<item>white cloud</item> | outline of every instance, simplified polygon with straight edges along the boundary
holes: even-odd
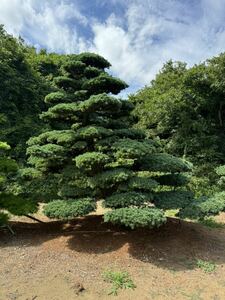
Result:
[[[110,61],[112,65],[112,69],[115,73],[120,75],[124,80],[131,80],[135,77],[138,76],[137,72],[142,64],[141,57],[138,57],[137,54],[131,46],[130,43],[130,38],[126,31],[120,27],[110,23],[105,24],[107,25],[95,24],[93,27],[94,37],[93,42],[93,46],[90,50],[101,54]],[[129,66],[127,65],[129,62]]]
[[[155,74],[162,66],[164,62],[170,59],[186,61],[190,65],[204,60],[225,50],[225,27],[223,27],[225,20],[225,0],[198,0],[186,1],[170,0],[166,1],[162,0],[143,1],[139,0],[132,0],[128,2],[124,1],[127,4],[126,15],[121,17],[126,26],[121,26],[118,18],[110,17],[105,23],[97,23],[93,25],[94,38],[93,41],[93,50],[103,55],[112,62],[112,70],[130,83],[135,83],[141,85],[148,84]]]
[[[84,38],[78,35],[76,24],[80,24],[84,27],[88,22],[86,17],[81,14],[78,8],[74,3],[70,3],[67,1],[52,0],[48,1],[40,0],[0,0],[0,23],[4,24],[6,29],[8,32],[17,36],[22,35],[26,41],[33,43],[37,46],[41,45],[45,47],[50,51],[63,52],[70,53],[83,51],[86,46]]]
[[[112,9],[112,15],[106,20],[102,21],[98,14],[89,19],[85,14],[85,1],[83,5],[82,14],[75,0],[0,0],[0,23],[5,24],[6,30],[15,35],[21,35],[29,42],[44,46],[50,51],[73,53],[90,50],[99,53],[108,59],[112,65],[112,71],[130,84],[132,88],[148,84],[155,74],[162,66],[164,62],[170,59],[186,61],[190,65],[204,60],[225,50],[225,0],[114,0],[96,0],[95,4],[99,9],[99,14],[106,4]],[[123,5],[125,11],[124,15],[113,13],[113,9],[117,5]],[[92,31],[93,37],[88,40],[80,29],[87,28]]]

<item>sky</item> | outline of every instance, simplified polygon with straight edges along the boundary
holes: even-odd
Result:
[[[95,52],[109,60],[112,65],[110,72],[128,83],[129,87],[124,94],[133,93],[142,87],[149,84],[156,74],[162,67],[165,62],[171,59],[175,61],[185,61],[190,66],[225,51],[225,0],[0,0],[0,24],[4,24],[6,31],[15,36],[21,36],[28,44],[33,45],[38,49],[45,48],[50,52],[67,53],[79,53],[85,51]]]

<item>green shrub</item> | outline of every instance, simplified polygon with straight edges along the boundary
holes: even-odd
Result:
[[[118,295],[118,290],[121,289],[135,289],[136,287],[129,275],[128,272],[122,271],[106,271],[103,273],[103,277],[105,281],[112,284],[112,286],[109,292],[109,295],[114,295],[114,296]]]
[[[221,222],[217,222],[217,221],[211,218],[207,218],[202,220],[201,219],[200,224],[201,224],[207,227],[212,228],[224,228],[225,226],[225,224]]]
[[[8,222],[9,218],[8,214],[1,212],[0,213],[0,227],[6,225]]]
[[[202,259],[198,259],[196,263],[197,267],[204,271],[206,273],[211,273],[215,271],[216,267],[216,266],[213,262],[201,260]]]
[[[79,169],[81,169],[85,171],[92,171],[96,169],[101,168],[108,162],[110,161],[110,159],[108,155],[98,152],[88,152],[78,156],[74,159],[77,167]]]
[[[72,200],[74,199],[62,200],[56,200],[52,201],[45,205],[44,210],[43,209],[44,214],[50,218],[67,219],[69,219],[86,215],[91,212],[95,210],[96,208],[95,202],[93,202],[91,198],[85,198],[83,199],[78,199]]]
[[[118,224],[123,225],[132,229],[138,228],[141,227],[149,227],[149,228],[162,226],[161,225],[166,222],[166,218],[163,213],[163,211],[155,208],[119,208],[121,209],[116,209],[105,213],[104,217],[104,221],[106,222],[110,222],[114,224]]]
[[[116,208],[120,208],[132,206],[138,206],[138,207],[142,205],[146,202],[150,202],[150,201],[152,198],[152,194],[148,193],[143,193],[131,191],[132,192],[117,193],[110,196],[105,199],[104,204],[105,207]]]

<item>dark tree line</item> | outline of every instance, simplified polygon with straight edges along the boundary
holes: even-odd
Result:
[[[134,114],[138,119],[138,127],[147,130],[148,135],[158,137],[166,151],[174,155],[185,158],[193,163],[194,167],[194,173],[191,186],[199,195],[204,194],[212,194],[218,189],[217,182],[218,178],[214,169],[225,162],[225,83],[224,79],[225,71],[225,54],[222,54],[217,57],[212,58],[201,64],[195,66],[191,68],[187,68],[186,63],[168,61],[150,84],[130,97],[131,102],[135,104]]]

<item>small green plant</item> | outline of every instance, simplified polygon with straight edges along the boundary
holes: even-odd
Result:
[[[108,294],[116,296],[118,294],[118,290],[121,289],[132,289],[136,288],[136,286],[133,282],[128,273],[124,271],[115,271],[107,270],[109,271],[105,271],[103,274],[104,281],[108,282],[112,284],[112,286]]]
[[[216,266],[213,262],[201,260],[202,259],[198,259],[197,262],[197,267],[204,271],[206,273],[211,273],[215,271],[216,267]]]
[[[206,219],[202,220],[201,219],[200,223],[205,226],[211,228],[224,228],[225,226],[225,224],[220,222],[218,222],[215,220],[211,218]]]
[[[177,209],[169,209],[171,210],[166,210],[165,214],[167,218],[168,217],[169,217],[173,218],[177,216],[175,215],[180,211]]]
[[[8,223],[9,217],[6,213],[0,212],[0,227],[3,227]]]

